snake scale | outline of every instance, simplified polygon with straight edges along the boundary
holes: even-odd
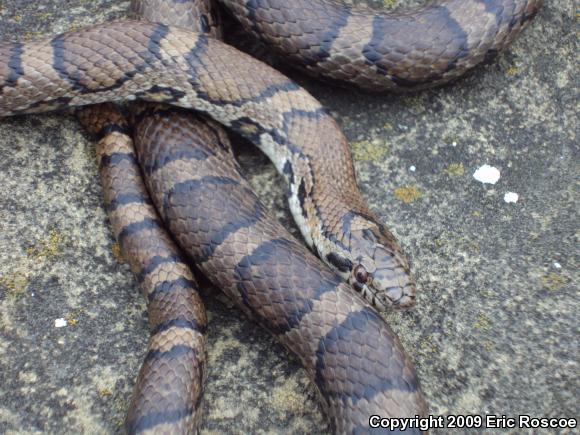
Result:
[[[175,27],[133,21],[110,23],[32,43],[0,44],[0,117],[104,102],[138,99],[200,110],[260,146],[290,183],[290,207],[307,241],[377,307],[413,304],[415,290],[406,259],[390,233],[373,218],[357,188],[346,141],[333,120],[315,99],[282,75],[214,39]],[[298,357],[320,391],[335,432],[365,432],[369,415],[398,416],[425,415],[426,407],[414,371],[396,337],[382,319],[277,224],[273,224],[232,163],[226,140],[210,128],[201,141],[212,139],[214,145],[178,142],[190,115],[168,112],[161,108],[141,108],[147,116],[136,118],[135,132],[140,158],[155,205],[180,245],[244,309]],[[380,14],[334,2],[222,1],[246,28],[312,74],[349,82],[363,88],[415,89],[442,84],[493,58],[533,17],[542,2],[518,0],[444,1],[402,13]],[[175,267],[180,276],[189,276],[153,214],[142,213],[142,227],[164,242],[144,250],[167,252],[169,272],[154,268],[155,282],[166,282],[167,295],[189,293],[184,310],[162,313],[169,323],[153,324],[153,339],[160,332],[183,333],[180,357],[202,342],[205,318],[190,309],[198,304],[194,279],[170,280]],[[183,387],[192,402],[167,419],[153,408],[142,412],[147,425],[193,423],[200,390]],[[159,291],[146,289],[151,311],[170,309]],[[203,351],[200,365],[188,371],[183,379],[203,379]],[[126,144],[109,144],[110,157],[130,153]],[[135,200],[148,206],[143,190],[124,196]],[[109,200],[110,213],[133,202]],[[163,356],[161,340],[145,364]],[[113,223],[114,230],[131,245],[131,234]],[[126,159],[104,158],[113,170]],[[213,210],[236,211],[219,219],[209,212]],[[164,125],[166,129],[153,136],[154,125]],[[180,166],[187,159],[196,161],[196,167]],[[100,144],[106,156],[107,148],[108,135]],[[149,377],[140,375],[138,382],[149,382]],[[133,266],[136,272],[147,265]]]

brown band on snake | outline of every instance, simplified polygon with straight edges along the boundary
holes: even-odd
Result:
[[[348,143],[336,123],[313,97],[280,73],[231,47],[211,38],[178,28],[139,22],[119,22],[106,24],[23,45],[0,44],[0,116],[51,110],[102,102],[135,99],[166,103],[200,110],[254,142],[267,154],[290,185],[290,208],[307,242],[364,296],[380,310],[388,306],[406,307],[415,304],[415,283],[409,273],[408,261],[393,236],[372,216],[357,186]],[[8,59],[19,58],[11,63],[18,68],[8,67]]]
[[[145,358],[137,379],[126,422],[127,433],[192,433],[197,430],[207,357],[205,332],[207,321],[204,307],[199,295],[196,282],[188,266],[181,258],[181,254],[163,227],[152,204],[148,193],[142,180],[132,141],[128,135],[126,122],[114,105],[106,104],[83,109],[77,113],[79,120],[90,132],[103,137],[97,145],[97,154],[100,161],[100,172],[106,208],[114,234],[120,244],[123,255],[137,278],[148,306],[149,322],[151,333]]]
[[[334,431],[339,433],[368,432],[368,417],[375,414],[383,416],[410,417],[426,414],[426,406],[415,372],[398,339],[385,322],[337,276],[292,237],[275,219],[271,218],[238,170],[232,156],[227,138],[214,129],[212,123],[200,124],[197,115],[143,105],[141,116],[136,116],[134,135],[137,152],[152,199],[164,221],[182,249],[194,260],[202,272],[243,310],[273,334],[303,365],[320,392]]]
[[[392,12],[378,11],[333,0],[218,0],[238,19],[245,29],[282,55],[290,64],[316,76],[374,91],[419,89],[443,84],[459,77],[480,64],[490,62],[503,49],[510,44],[535,15],[543,0],[438,0],[409,10]]]

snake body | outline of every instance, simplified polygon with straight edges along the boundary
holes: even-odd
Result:
[[[137,378],[125,422],[125,428],[128,434],[154,433],[181,434],[197,433],[201,422],[200,407],[205,381],[207,357],[205,331],[207,323],[205,309],[199,295],[195,279],[154,208],[144,182],[130,134],[131,127],[117,106],[106,102],[100,105],[83,107],[76,111],[77,118],[89,132],[101,138],[97,145],[97,152],[106,208],[116,238],[139,283],[147,302],[151,334],[146,355]],[[221,30],[210,3],[206,0],[176,1],[170,0],[134,0],[131,4],[131,12],[135,18],[181,26],[219,38]],[[179,139],[187,141],[190,134],[198,135],[204,124],[200,120],[199,125],[188,125],[179,130]],[[220,125],[214,124],[213,129],[226,134]]]
[[[120,245],[124,257],[129,263],[140,285],[147,304],[151,333],[145,358],[138,375],[127,417],[127,433],[192,433],[199,424],[199,405],[202,397],[207,356],[205,332],[207,324],[206,313],[194,278],[186,261],[166,230],[153,205],[143,181],[125,118],[113,104],[88,107],[77,113],[80,121],[92,133],[101,137],[96,147],[106,208],[113,232]]]
[[[394,12],[382,12],[333,0],[218,0],[239,20],[245,30],[259,38],[293,66],[315,76],[373,91],[406,91],[441,85],[459,77],[478,65],[492,61],[501,50],[511,43],[536,14],[543,0],[436,0],[412,9]]]
[[[386,322],[323,263],[291,236],[283,226],[270,216],[239,172],[227,139],[214,131],[212,124],[200,126],[198,116],[186,112],[178,113],[161,108],[145,108],[136,119],[134,134],[138,157],[154,203],[168,228],[184,251],[194,260],[198,268],[240,308],[269,331],[300,361],[319,391],[333,431],[339,433],[366,433],[370,415],[409,417],[426,414],[426,405],[415,372],[398,339]],[[183,141],[183,130],[191,133],[187,141]]]
[[[391,234],[373,217],[358,190],[346,140],[332,119],[315,99],[282,75],[218,41],[198,33],[164,25],[133,21],[107,24],[31,43],[0,44],[0,117],[106,102],[138,99],[198,109],[259,145],[289,182],[291,210],[307,242],[379,309],[389,305],[409,306],[414,302],[415,290],[406,259]],[[277,224],[270,221],[262,206],[236,171],[224,138],[211,127],[199,136],[201,142],[183,143],[184,125],[196,121],[191,114],[166,112],[162,109],[144,109],[136,122],[140,158],[156,206],[180,245],[237,304],[274,334],[303,364],[321,393],[334,429],[339,432],[366,431],[369,415],[404,416],[426,415],[426,406],[413,370],[400,344],[386,323]],[[533,16],[541,2],[532,0],[478,0],[438,2],[413,11],[385,16],[327,1],[306,5],[303,1],[223,1],[249,30],[287,54],[310,73],[379,89],[419,88],[448,82],[495,54],[512,40]],[[198,349],[203,328],[204,318],[188,311],[173,333],[182,330],[191,335],[182,337],[186,347]],[[199,391],[195,390],[189,402],[174,414],[174,420],[189,426],[195,420]],[[204,369],[200,366],[185,378],[201,385]],[[163,331],[154,328],[152,349],[164,347],[154,337]],[[127,221],[119,220],[115,230],[120,236]],[[483,25],[472,22],[475,16],[488,18]],[[137,414],[156,415],[154,406]],[[168,319],[180,317],[180,312],[163,314]],[[140,378],[146,384],[158,371]],[[147,423],[164,424],[158,415]],[[304,15],[318,18],[307,25]],[[418,32],[402,31],[408,25]],[[128,419],[138,426],[139,419]]]

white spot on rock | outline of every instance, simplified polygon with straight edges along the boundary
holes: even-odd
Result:
[[[563,268],[562,267],[562,265],[560,263],[556,262],[553,263],[554,268],[559,269]]]
[[[66,319],[62,318],[58,318],[60,319],[55,319],[54,324],[55,327],[58,328],[66,327],[68,323]]]
[[[416,167],[413,165],[409,167],[409,169],[411,172],[415,172],[416,171]]]
[[[517,193],[511,192],[507,192],[504,196],[504,201],[507,203],[517,203],[519,196]]]
[[[487,165],[483,165],[474,172],[473,177],[482,183],[492,184],[496,184],[500,177],[500,172],[497,168]]]

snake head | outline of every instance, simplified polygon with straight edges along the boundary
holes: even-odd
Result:
[[[356,254],[351,258],[352,266],[348,279],[349,283],[379,310],[384,310],[389,307],[398,308],[407,308],[413,306],[416,300],[416,283],[411,275],[408,261],[392,234],[382,226],[372,226],[374,227],[351,231],[350,244],[351,253]]]

